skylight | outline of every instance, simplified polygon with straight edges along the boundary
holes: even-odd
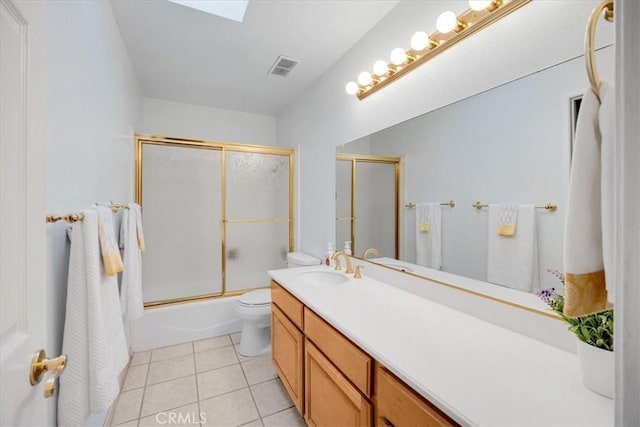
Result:
[[[243,22],[249,0],[167,0],[171,2],[225,18],[239,22]]]

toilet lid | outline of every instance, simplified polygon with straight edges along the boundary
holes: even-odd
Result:
[[[271,293],[270,289],[261,289],[246,293],[240,296],[239,301],[240,304],[254,306],[269,305],[271,302]]]

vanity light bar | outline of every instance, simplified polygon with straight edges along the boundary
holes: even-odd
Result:
[[[355,95],[361,100],[372,94],[436,56],[445,50],[530,2],[532,0],[469,0],[470,8],[457,16],[452,12],[444,12],[438,19],[436,24],[437,30],[430,35],[422,31],[415,33],[411,40],[411,48],[408,52],[401,48],[397,48],[392,51],[389,64],[382,60],[376,61],[373,66],[373,75],[365,70],[358,75],[357,83],[353,81],[346,84],[346,92],[350,95]]]

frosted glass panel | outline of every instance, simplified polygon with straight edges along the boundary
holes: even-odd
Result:
[[[227,219],[255,219],[278,218],[285,219],[289,218],[289,156],[255,153],[226,151],[226,157]]]
[[[350,217],[352,216],[351,209],[351,199],[352,177],[352,161],[338,160],[336,164],[336,217],[341,218]]]
[[[395,226],[396,216],[396,180],[395,164],[383,163],[377,163],[357,162],[356,169],[356,211],[355,234],[355,248],[358,254],[370,247],[376,247],[380,252],[381,256],[396,258],[395,243],[396,230]]]
[[[229,223],[227,227],[226,249],[227,253],[226,264],[226,291],[231,292],[245,289],[269,286],[271,282],[266,271],[274,269],[286,268],[286,255],[289,249],[289,223]]]
[[[142,177],[143,199],[143,216],[146,250],[143,254],[143,297],[145,302],[182,298],[222,292],[221,252],[221,152],[216,150],[144,144]]]

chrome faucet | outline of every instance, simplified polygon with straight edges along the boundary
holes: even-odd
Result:
[[[336,251],[332,257],[336,262],[336,266],[335,269],[337,270],[341,270],[341,265],[339,259],[339,255],[343,255],[346,261],[346,272],[347,274],[351,274],[354,272],[352,266],[350,256],[346,254],[346,253],[342,251],[338,251],[337,253]]]
[[[368,255],[373,254],[371,255],[380,256],[380,254],[378,250],[376,248],[372,247],[367,249],[363,252],[362,259],[366,260]]]

